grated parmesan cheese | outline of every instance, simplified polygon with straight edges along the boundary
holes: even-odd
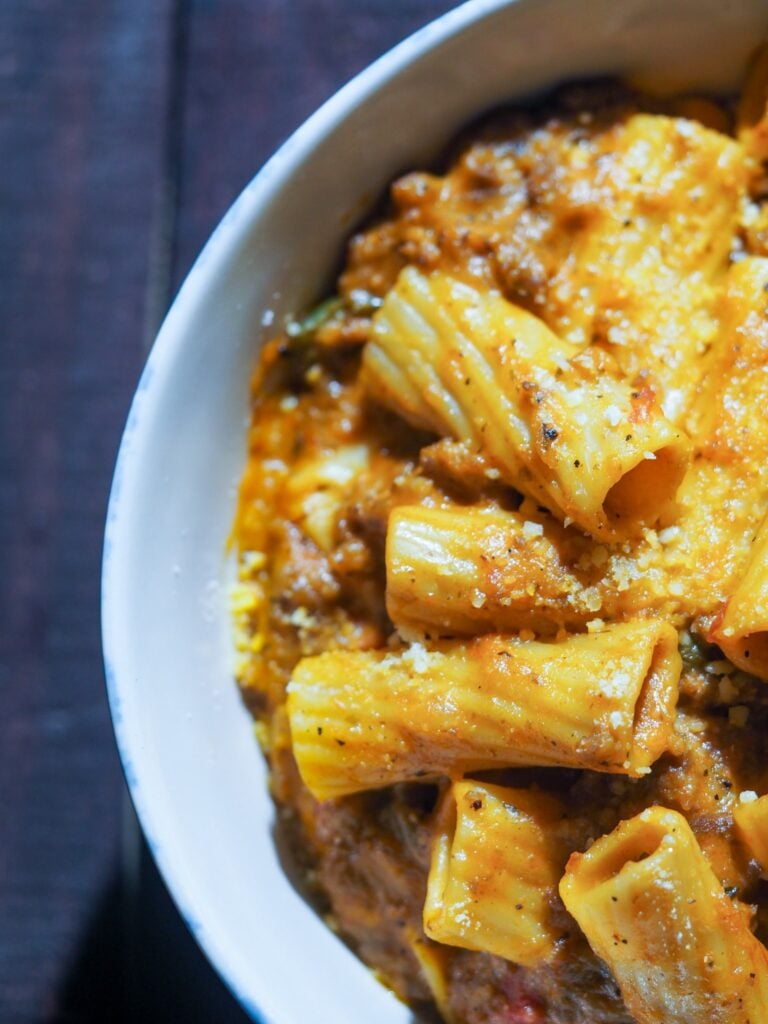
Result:
[[[609,424],[616,427],[621,421],[623,417],[620,409],[614,403],[606,408],[604,415]]]
[[[526,520],[523,525],[522,530],[523,536],[528,540],[538,537],[543,535],[544,530],[542,524]]]

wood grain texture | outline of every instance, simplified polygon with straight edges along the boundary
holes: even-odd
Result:
[[[211,231],[241,189],[278,146],[328,97],[359,71],[407,35],[455,5],[445,0],[258,0],[189,0],[188,43],[183,74],[184,129],[180,155],[179,202],[173,277],[177,287]]]
[[[123,1021],[243,1024],[245,1018],[188,936],[146,854],[131,877],[122,809],[123,791],[103,689],[98,618],[100,553],[107,495],[118,439],[149,339],[176,288],[208,235],[237,193],[281,141],[342,83],[405,35],[453,5],[445,0],[133,0],[12,0],[0,4],[0,303],[0,804],[0,1020],[5,1024],[104,1024]]]
[[[447,0],[260,0],[188,0],[186,22],[181,26],[176,101],[182,119],[174,142],[177,201],[171,258],[172,288],[175,292],[208,236],[245,184],[295,128],[347,80],[405,36],[455,5]],[[246,1018],[235,1002],[211,976],[191,940],[168,913],[168,897],[145,854],[142,864],[140,908],[136,946],[139,961],[131,991],[130,1020],[166,1022],[175,1005],[176,1018],[188,1024],[245,1024]]]
[[[122,783],[104,695],[99,636],[99,572],[106,499],[118,439],[142,359],[149,252],[159,193],[165,140],[167,48],[170,5],[162,0],[41,0],[0,5],[0,140],[3,212],[0,221],[0,307],[3,311],[0,371],[0,672],[0,1021],[76,1020],[90,1012],[110,1020],[110,1002],[96,1004],[93,990],[68,986],[93,920],[114,904],[120,830]],[[103,945],[86,953],[97,975],[116,970],[115,949]]]

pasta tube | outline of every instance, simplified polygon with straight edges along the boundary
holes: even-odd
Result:
[[[764,872],[768,872],[768,794],[758,799],[754,799],[750,802],[739,802],[734,809],[733,816],[737,831],[752,857],[759,863]]]
[[[461,1024],[451,1010],[449,995],[449,983],[446,954],[450,952],[443,947],[429,942],[422,933],[411,926],[406,926],[405,933],[408,945],[419,966],[422,977],[427,986],[445,1024]]]
[[[720,308],[721,329],[705,367],[705,375],[694,412],[694,428],[701,451],[710,461],[730,466],[736,458],[743,464],[739,471],[761,472],[765,480],[765,446],[768,441],[768,427],[763,416],[756,414],[756,410],[762,410],[768,397],[766,370],[768,366],[768,320],[765,315],[766,294],[765,285],[768,280],[768,257],[748,257],[733,265],[728,272],[727,287]]]
[[[656,566],[625,575],[620,571],[621,559],[576,531],[565,531],[550,517],[537,514],[537,521],[528,520],[523,513],[455,506],[442,509],[413,505],[399,507],[390,514],[386,541],[387,607],[391,619],[405,635],[418,631],[434,635],[474,635],[487,631],[503,632],[530,629],[545,636],[554,634],[559,628],[582,628],[599,614],[608,619],[675,612],[675,605]]]
[[[601,633],[574,636],[558,643],[523,642],[511,637],[491,635],[468,642],[446,641],[427,649],[418,643],[400,653],[335,651],[299,661],[288,688],[288,708],[294,752],[303,781],[317,799],[326,799],[409,780],[512,765],[567,766],[641,777],[664,750],[673,721],[681,665],[675,629],[663,622],[648,620],[615,625]]]
[[[768,518],[755,534],[755,525],[765,513],[768,478],[765,450],[768,439],[768,420],[754,410],[764,409],[768,396],[768,322],[765,312],[768,259],[752,257],[735,264],[729,273],[729,284],[723,307],[723,331],[708,374],[709,388],[702,396],[699,431],[704,456],[728,474],[729,513],[720,523],[706,504],[707,496],[702,494],[699,504],[704,521],[696,533],[709,550],[719,541],[715,554],[731,570],[725,593],[730,594],[713,623],[709,636],[736,665],[768,681]],[[740,471],[735,481],[731,472],[735,462]]]
[[[551,905],[557,898],[557,886],[565,859],[562,844],[552,832],[561,810],[556,801],[541,793],[465,781],[454,784],[446,794],[437,817],[437,833],[433,843],[424,914],[424,931],[435,941],[472,950],[484,951],[530,967],[553,955],[559,934],[551,918]]]
[[[470,635],[489,629],[508,630],[532,629],[540,633],[554,633],[559,626],[578,626],[595,616],[575,600],[582,586],[562,557],[558,549],[539,524],[529,523],[517,513],[487,512],[458,507],[446,509],[404,505],[390,513],[386,549],[386,597],[389,616],[398,627],[413,627]]]
[[[669,509],[688,462],[689,444],[683,432],[664,417],[650,388],[633,390],[618,378],[607,356],[596,348],[583,351],[558,339],[541,320],[492,292],[485,292],[440,272],[427,276],[410,266],[403,271],[375,317],[372,335],[364,353],[364,374],[370,391],[415,425],[474,444],[505,480],[594,535],[605,535],[655,521]]]
[[[596,338],[611,345],[622,370],[630,378],[648,369],[663,387],[665,413],[675,421],[685,410],[698,382],[695,366],[717,333],[717,320],[713,313],[716,290],[729,265],[729,256],[745,194],[748,174],[742,146],[732,138],[688,119],[638,113],[611,127],[600,139],[601,153],[592,178],[594,192],[585,209],[580,195],[572,209],[583,226],[576,232],[548,290],[555,309],[547,308],[548,317],[561,337],[586,343]],[[576,169],[582,164],[576,149]]]
[[[744,574],[732,595],[725,603],[715,620],[708,637],[720,646],[727,657],[740,668],[768,681],[768,518],[763,524],[754,542]]]
[[[677,494],[679,513],[677,538],[665,549],[664,566],[672,585],[680,588],[687,614],[714,617],[727,597],[734,593],[747,566],[756,559],[755,530],[768,511],[768,417],[755,412],[768,407],[768,319],[765,315],[768,258],[747,257],[731,266],[720,308],[721,330],[702,366],[704,371],[695,405],[690,410],[689,429],[696,441],[697,455]],[[730,637],[729,652],[738,657],[736,632]],[[714,636],[714,643],[729,638]],[[755,655],[748,646],[750,663]],[[716,632],[721,623],[713,622]]]
[[[653,806],[619,825],[612,833],[599,839],[585,854],[572,854],[559,888],[563,901],[584,932],[592,948],[611,968],[630,1014],[641,1024],[764,1024],[768,1019],[768,952],[750,932],[737,906],[726,896],[685,818],[675,811]]]

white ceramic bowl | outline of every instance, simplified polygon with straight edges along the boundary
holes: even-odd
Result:
[[[268,1023],[403,1024],[412,1017],[367,971],[305,904],[285,878],[272,841],[273,810],[266,791],[265,768],[232,678],[225,545],[245,454],[249,374],[268,323],[303,309],[322,292],[349,228],[397,171],[424,163],[470,116],[563,79],[600,73],[638,74],[672,85],[733,86],[749,53],[768,28],[766,0],[471,0],[405,41],[342,89],[290,139],[248,186],[211,237],[173,304],[148,360],[125,429],[112,488],[104,550],[103,625],[106,672],[114,725],[130,790],[150,846],[173,896],[199,942],[248,1012]]]

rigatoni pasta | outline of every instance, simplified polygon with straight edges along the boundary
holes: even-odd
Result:
[[[665,418],[651,388],[635,388],[619,377],[608,354],[590,348],[583,350],[560,341],[539,319],[495,294],[439,272],[427,276],[411,267],[404,269],[374,319],[372,335],[364,356],[364,378],[377,398],[393,406],[415,425],[477,445],[505,480],[595,536],[657,523],[670,506],[687,464],[690,446],[684,432]]]
[[[763,872],[768,872],[768,795],[757,798],[757,794],[751,792],[747,794],[742,794],[740,801],[734,809],[733,816],[737,832],[749,853],[759,864]]]
[[[664,750],[673,721],[681,665],[675,631],[666,623],[649,620],[616,625],[600,633],[575,636],[550,644],[492,635],[467,642],[440,642],[427,648],[417,643],[399,653],[331,651],[298,663],[288,688],[288,709],[294,753],[305,784],[319,800],[405,781],[507,766],[563,766],[642,777]]]
[[[582,345],[596,338],[608,342],[628,379],[652,367],[666,413],[677,423],[694,397],[698,376],[690,371],[717,337],[718,327],[713,308],[726,269],[751,170],[739,145],[721,131],[714,131],[695,120],[638,113],[612,126],[604,139],[594,178],[594,191],[574,211],[578,227],[564,262],[556,268],[548,288],[559,334]],[[584,159],[577,141],[573,160]]]
[[[335,929],[403,1000],[455,1024],[768,1024],[768,826],[767,697],[768,637],[768,204],[764,165],[768,90],[763,57],[738,107],[699,96],[652,99],[608,83],[569,89],[529,110],[502,112],[464,136],[446,168],[409,173],[391,185],[389,210],[353,238],[336,294],[267,344],[254,387],[254,413],[238,514],[237,675],[269,762],[281,836],[297,836],[299,872]]]
[[[424,913],[425,933],[435,941],[491,953],[517,963],[533,966],[554,956],[561,931],[553,920],[552,909],[565,858],[565,846],[555,827],[564,810],[548,794],[524,789],[509,789],[477,782],[455,782],[444,797],[433,842]]]
[[[768,681],[768,522],[764,522],[756,536],[744,574],[734,592],[726,601],[716,619],[710,632],[711,639],[718,644],[732,663]]]
[[[613,833],[598,840],[585,854],[573,854],[560,887],[562,898],[598,955],[610,965],[628,1009],[639,1024],[747,1024],[761,1024],[768,1019],[768,952],[751,933],[745,916],[725,893],[700,849],[686,819],[676,812],[655,806],[622,823]]]
[[[644,571],[627,574],[624,555],[567,530],[540,510],[515,511],[454,505],[436,508],[423,505],[406,505],[395,508],[389,518],[386,543],[386,596],[388,615],[403,634],[470,635],[488,631],[532,630],[545,637],[561,629],[582,630],[599,616],[613,619],[639,615],[675,615],[679,601],[659,584],[659,566],[644,566]]]
[[[555,523],[545,532],[544,525],[511,511],[466,509],[462,507],[434,508],[418,505],[395,508],[389,519],[386,544],[387,610],[396,626],[446,634],[472,634],[494,629],[499,631],[529,629],[545,634],[555,633],[561,626],[579,627],[596,614],[580,599],[581,581],[563,556],[552,534]]]

